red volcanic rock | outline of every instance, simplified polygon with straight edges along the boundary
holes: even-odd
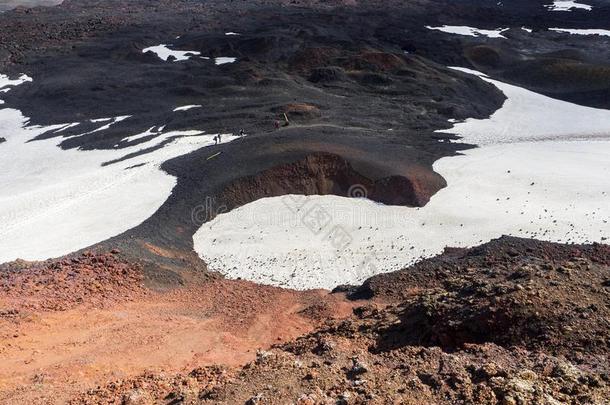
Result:
[[[377,276],[359,290],[361,297],[366,293],[374,299],[354,309],[351,318],[329,320],[316,331],[257,354],[256,359],[242,368],[227,370],[227,376],[217,369],[200,370],[196,380],[192,374],[144,375],[107,384],[78,396],[73,403],[111,403],[120,399],[146,396],[151,402],[178,400],[182,403],[215,404],[255,403],[264,404],[444,404],[469,403],[493,405],[504,404],[605,404],[610,396],[610,372],[608,358],[609,327],[608,272],[610,268],[610,246],[600,244],[572,246],[506,237],[472,249],[449,249],[442,255],[396,273]],[[299,314],[312,318],[325,319],[329,307],[319,303],[307,306]],[[134,387],[142,387],[135,395]]]
[[[17,261],[0,266],[0,300],[11,304],[13,308],[20,308],[50,310],[66,310],[78,305],[104,306],[110,303],[128,299],[145,294],[142,269],[137,265],[122,260],[115,253],[95,254],[91,252],[85,252],[79,256],[51,261],[30,263],[22,261]]]

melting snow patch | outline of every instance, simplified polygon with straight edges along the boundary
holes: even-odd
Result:
[[[610,36],[610,32],[609,30],[597,29],[574,29],[554,28],[549,28],[549,30],[564,33],[568,33],[578,35],[593,35],[606,36]]]
[[[93,133],[104,131],[108,129],[113,125],[120,122],[125,120],[131,117],[130,115],[125,115],[127,116],[122,116],[114,117],[109,119],[105,118],[101,119],[91,120],[91,122],[105,122],[109,120],[112,120],[109,123],[102,126],[88,133],[88,134]]]
[[[467,26],[449,26],[445,25],[441,27],[436,27],[426,26],[426,28],[433,30],[437,30],[448,33],[474,37],[481,36],[485,36],[489,38],[505,38],[501,33],[509,29],[507,28],[492,30],[488,30],[475,28]]]
[[[32,82],[32,78],[24,74],[22,74],[19,78],[11,80],[8,76],[1,74],[0,75],[0,89],[4,90],[3,91],[3,92],[7,92],[11,89],[5,88],[8,87],[16,86],[27,82]]]
[[[77,126],[81,124],[77,122],[75,123],[68,124],[60,128],[52,132],[56,133],[60,133],[66,130]]]
[[[231,63],[233,63],[238,59],[234,57],[218,57],[216,58],[215,59],[215,64],[217,65],[221,65]]]
[[[175,137],[198,136],[204,133],[204,131],[193,130],[175,131],[170,131],[163,134],[163,128],[159,128],[156,132],[152,130],[156,127],[153,127],[141,134],[136,135],[124,138],[125,141],[130,142],[152,135],[163,135],[163,139]]]
[[[149,51],[153,52],[160,58],[165,61],[168,61],[170,57],[174,57],[176,62],[181,61],[187,60],[194,56],[199,56],[201,52],[195,51],[185,51],[175,50],[169,49],[167,45],[163,44],[159,44],[161,45],[146,48],[141,52],[145,53]]]
[[[470,150],[463,156],[441,159],[434,168],[445,177],[449,185],[434,196],[427,206],[421,209],[386,206],[362,199],[349,199],[332,196],[287,196],[260,200],[223,215],[204,225],[194,238],[195,249],[210,266],[231,278],[243,278],[262,283],[299,289],[318,288],[331,289],[340,284],[357,284],[376,274],[400,269],[421,259],[441,253],[445,246],[465,247],[475,245],[506,234],[557,241],[597,241],[610,233],[608,211],[603,209],[610,204],[610,186],[606,180],[610,173],[610,142],[560,142],[556,143],[508,144]],[[320,213],[330,222],[320,232],[313,226],[315,213]],[[344,234],[349,244],[342,248],[335,236]],[[300,212],[292,209],[295,205],[302,206]]]
[[[156,126],[152,126],[152,127],[142,133],[131,136],[130,136],[123,138],[124,141],[129,142],[130,142],[143,138],[153,135],[157,135],[160,133],[155,130]],[[117,146],[119,145],[114,145]]]
[[[113,120],[113,118],[111,117],[107,118],[105,118],[91,119],[90,122],[94,123],[105,122]]]
[[[465,68],[453,68],[464,72],[476,75],[498,87],[507,97],[504,105],[487,119],[470,119],[457,123],[450,129],[438,131],[455,134],[463,137],[465,141],[479,145],[536,140],[550,140],[570,138],[588,139],[607,138],[610,134],[610,111],[582,106],[558,100],[515,86],[491,79],[481,73]]]
[[[173,112],[183,111],[187,111],[191,109],[197,108],[201,108],[203,106],[201,105],[184,105],[186,106],[181,106],[174,109]]]
[[[228,32],[224,34],[227,36],[237,36],[241,35],[240,33],[234,32]]]
[[[579,3],[573,0],[555,0],[552,5],[546,7],[551,11],[571,11],[574,9],[580,9],[588,11],[592,11],[592,6],[585,4]]]
[[[338,285],[359,283],[375,274],[400,269],[423,258],[438,254],[447,246],[465,247],[476,245],[505,234],[561,242],[599,242],[610,234],[610,182],[610,111],[589,108],[553,99],[490,79],[470,70],[495,85],[508,96],[504,106],[488,119],[472,119],[456,123],[451,132],[464,136],[463,141],[483,146],[465,151],[462,155],[440,159],[433,168],[447,180],[448,187],[438,192],[424,208],[413,208],[386,206],[362,199],[350,199],[333,196],[290,196],[262,199],[217,217],[204,225],[194,236],[194,248],[211,267],[232,278],[243,278],[262,283],[301,289],[316,288],[332,288]]]
[[[27,126],[28,119],[18,109],[0,109],[0,136],[7,140],[0,144],[0,154],[12,158],[0,160],[0,262],[22,258],[32,260],[39,260],[66,254],[117,235],[138,225],[152,215],[169,196],[176,182],[175,178],[160,169],[162,162],[212,144],[214,135],[201,135],[173,138],[186,133],[173,132],[161,133],[156,137],[141,144],[121,149],[84,151],[75,149],[62,150],[58,145],[62,138],[55,138],[28,142],[37,136],[48,131],[59,131],[75,124],[44,127]],[[170,139],[174,140],[154,151],[109,164],[104,164],[164,143]],[[237,137],[226,134],[221,140],[228,143]]]

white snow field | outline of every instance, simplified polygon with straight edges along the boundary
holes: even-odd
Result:
[[[187,51],[173,50],[169,48],[166,44],[160,44],[160,45],[149,47],[142,50],[143,54],[150,51],[154,53],[161,59],[165,61],[169,60],[170,56],[174,56],[176,62],[187,60],[194,56],[199,56],[201,53],[197,51]]]
[[[476,75],[493,84],[503,92],[507,98],[502,107],[485,120],[471,119],[453,124],[453,128],[439,132],[453,133],[463,137],[462,141],[482,146],[492,144],[539,140],[592,139],[610,139],[610,111],[581,106],[544,96],[519,87],[510,85],[488,78],[483,74],[469,69],[456,67],[453,69]]]
[[[425,26],[431,30],[436,30],[448,33],[474,37],[481,36],[485,36],[489,38],[506,38],[501,34],[509,28],[501,28],[494,30],[488,30],[482,29],[466,26],[452,26],[444,25],[440,27]]]
[[[211,59],[206,56],[201,56],[201,53],[197,51],[190,51],[172,50],[165,44],[161,44],[156,46],[148,47],[142,50],[143,54],[150,51],[154,53],[161,59],[165,61],[169,61],[169,58],[173,56],[175,59],[172,61],[177,62],[188,60],[193,57],[198,57],[202,59]],[[233,63],[237,61],[237,57],[217,57],[213,59],[215,64],[216,65],[221,65]],[[240,35],[235,33],[228,33],[225,35]]]
[[[221,65],[228,64],[236,62],[237,58],[233,57],[218,57],[216,58],[215,59],[215,64],[217,65]]]
[[[561,242],[602,242],[610,233],[610,111],[585,107],[549,98],[527,90],[483,77],[504,92],[508,98],[502,107],[488,119],[472,119],[457,123],[448,131],[463,136],[462,141],[482,145],[459,156],[440,159],[433,168],[447,180],[448,187],[438,192],[424,208],[386,206],[364,199],[351,199],[333,196],[289,196],[263,199],[217,217],[202,227],[194,236],[195,249],[210,266],[231,278],[242,278],[263,283],[300,289],[319,288],[330,289],[338,285],[359,283],[375,274],[400,269],[421,259],[441,253],[446,246],[467,247],[483,243],[505,234]]]
[[[200,108],[203,106],[201,105],[187,105],[183,106],[177,107],[172,111],[174,112],[183,111],[187,111],[191,109]]]
[[[48,127],[28,126],[28,120],[17,109],[0,109],[0,136],[6,139],[0,146],[0,263],[16,259],[39,260],[66,254],[117,235],[138,225],[151,216],[171,194],[177,180],[160,169],[162,162],[212,144],[214,135],[202,135],[201,131],[163,132],[161,127],[156,133],[157,137],[142,144],[121,149],[92,151],[62,150],[58,145],[62,138],[27,142],[48,130],[60,131],[78,123]],[[177,135],[186,135],[153,152],[104,166],[102,164],[155,145]],[[0,89],[19,84],[0,74]],[[223,136],[223,142],[231,142],[235,137],[229,134]]]
[[[554,0],[553,4],[547,7],[551,11],[571,11],[574,9],[580,9],[588,11],[592,11],[592,6],[585,4],[572,0]]]
[[[567,33],[577,35],[593,35],[606,36],[610,36],[610,30],[598,29],[576,29],[554,28],[549,28],[549,30],[563,33]]]

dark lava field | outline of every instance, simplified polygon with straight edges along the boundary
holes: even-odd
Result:
[[[568,0],[0,0],[0,403],[13,404],[431,404],[608,404],[610,389],[610,264],[608,199],[610,97],[610,0],[586,0],[562,11]],[[322,226],[260,226],[245,217],[219,224],[220,214],[289,194],[325,197],[328,205],[351,202],[350,210],[379,222],[350,228],[356,242],[350,257],[384,254],[366,275],[336,261],[316,268],[311,258],[321,249],[336,259],[341,252],[323,238]],[[284,207],[276,200],[265,208],[254,215],[279,214]],[[221,258],[241,255],[242,262],[230,265],[207,252],[216,249]],[[350,220],[330,217],[334,229]],[[281,253],[289,264],[281,268]]]
[[[550,12],[547,0],[492,2],[484,0],[346,1],[323,1],[67,0],[57,7],[18,8],[0,15],[0,71],[10,75],[24,73],[36,78],[4,95],[6,106],[19,109],[37,125],[81,122],[65,131],[43,133],[39,138],[62,137],[61,148],[106,149],[129,147],[155,138],[155,133],[132,141],[122,141],[125,133],[139,134],[154,126],[175,130],[198,129],[211,133],[247,133],[247,137],[223,146],[219,156],[214,146],[166,162],[162,168],[179,179],[173,194],[153,217],[114,240],[137,256],[146,255],[133,240],[145,240],[180,252],[191,261],[192,235],[201,224],[192,222],[191,210],[207,197],[213,196],[213,204],[231,209],[262,197],[291,193],[344,195],[356,179],[372,188],[371,198],[387,204],[422,206],[446,181],[430,169],[434,160],[454,154],[466,146],[442,141],[452,136],[433,132],[451,127],[447,119],[486,118],[503,104],[504,96],[493,86],[470,75],[451,70],[447,66],[468,66],[500,79],[556,98],[596,107],[610,108],[610,50],[608,37],[573,35],[546,30],[551,27],[605,29],[610,18],[610,5],[601,0],[590,1],[596,13],[575,9],[568,12]],[[471,25],[488,29],[507,28],[505,39],[455,35],[425,28],[446,25]],[[178,62],[164,60],[142,49],[166,43],[175,49],[195,51],[212,59],[194,58]],[[85,120],[126,115],[130,117],[102,131],[88,133],[97,127]],[[171,110],[178,105],[202,105],[177,116]],[[236,63],[216,65],[215,57],[235,57]]]

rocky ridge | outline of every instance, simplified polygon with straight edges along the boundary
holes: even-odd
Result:
[[[197,369],[185,374],[165,375],[146,374],[100,387],[81,394],[73,403],[139,403],[352,404],[457,404],[461,403],[496,404],[605,404],[610,394],[610,370],[608,366],[608,346],[610,342],[610,247],[606,245],[570,246],[505,237],[476,248],[454,250],[394,274],[377,276],[355,291],[354,296],[369,294],[370,303],[356,307],[349,319],[329,321],[317,331],[257,354],[257,359],[240,369],[212,368]]]

